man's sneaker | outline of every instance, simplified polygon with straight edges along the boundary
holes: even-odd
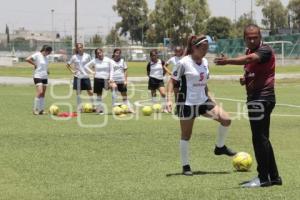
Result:
[[[241,185],[242,188],[251,188],[262,187],[266,187],[271,186],[271,182],[267,181],[268,182],[263,182],[261,183],[260,179],[257,177],[252,180]]]
[[[190,165],[187,165],[183,166],[183,175],[188,176],[193,176],[193,173],[191,169]]]
[[[282,178],[280,177],[278,177],[274,179],[271,179],[271,184],[274,185],[282,185]]]
[[[33,115],[39,115],[39,112],[35,110],[33,111]]]
[[[216,146],[214,151],[215,155],[220,155],[235,156],[237,153],[236,152],[229,148],[224,145],[223,147],[218,147]]]
[[[47,113],[47,112],[43,110],[39,112],[39,115],[46,115]]]

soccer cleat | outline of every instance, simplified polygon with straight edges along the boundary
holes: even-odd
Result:
[[[235,156],[237,153],[236,152],[229,148],[225,145],[222,147],[218,147],[216,146],[214,151],[215,155],[220,155]]]
[[[280,185],[281,187],[282,183],[282,178],[280,177],[278,177],[274,179],[271,179],[271,184],[274,185]]]
[[[190,165],[185,165],[184,167],[183,165],[183,170],[182,174],[186,176],[193,176],[193,173],[191,169]]]
[[[104,111],[102,110],[98,110],[97,108],[96,114],[99,115],[104,115]]]
[[[252,188],[263,187],[267,187],[271,186],[271,182],[267,181],[268,182],[263,182],[261,183],[260,179],[257,177],[248,182],[246,182],[240,186],[243,188]]]
[[[132,108],[128,108],[128,113],[135,114],[135,112]]]

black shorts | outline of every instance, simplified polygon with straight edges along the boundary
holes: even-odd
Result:
[[[161,80],[151,77],[149,77],[148,85],[148,89],[151,90],[155,90],[161,88],[159,87],[164,87],[164,82],[165,81]]]
[[[104,89],[108,90],[108,86],[109,86],[108,80],[104,79],[94,78],[94,93],[98,94],[102,94],[103,89]]]
[[[76,90],[92,90],[91,83],[90,79],[88,78],[82,78],[74,77],[73,84],[73,89]]]
[[[117,84],[117,88],[119,92],[123,93],[127,92],[127,86],[123,83],[115,83]]]
[[[191,106],[182,104],[183,105],[178,104],[177,107],[177,114],[179,118],[189,119],[193,119],[200,116],[205,114],[209,111],[213,109],[216,105],[211,99],[208,99],[206,102],[200,105],[195,105]]]
[[[33,81],[34,79],[34,84],[37,85],[48,85],[48,79],[46,79],[34,78]]]

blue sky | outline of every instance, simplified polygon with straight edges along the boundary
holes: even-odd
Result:
[[[19,27],[24,27],[33,30],[51,30],[51,9],[54,9],[54,23],[55,29],[63,34],[71,34],[73,30],[73,19],[74,21],[73,6],[74,0],[52,0],[48,1],[34,0],[0,0],[1,1],[6,3],[1,3],[0,28],[0,32],[5,32],[5,24],[9,24],[11,29],[15,29]],[[91,34],[97,32],[105,35],[114,25],[120,19],[112,9],[112,5],[115,4],[116,0],[78,0],[79,8],[79,28],[87,34]],[[226,16],[232,19],[235,17],[234,0],[208,0],[208,1],[212,15],[219,16]],[[251,0],[237,0],[237,16],[239,16],[246,12],[250,11]],[[255,16],[259,24],[262,17],[260,10],[262,9],[254,6]],[[154,9],[155,0],[147,0],[149,4],[150,9]],[[289,0],[281,0],[285,6]]]

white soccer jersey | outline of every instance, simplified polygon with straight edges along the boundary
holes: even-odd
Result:
[[[98,58],[93,59],[88,63],[84,66],[85,70],[90,70],[86,68],[90,68],[94,67],[95,69],[95,78],[104,79],[112,80],[113,70],[113,66],[114,68],[113,62],[110,58],[106,57],[104,57],[103,60],[99,60]]]
[[[127,68],[128,68],[126,63],[124,59],[120,59],[117,63],[117,61],[113,61],[114,65],[113,81],[114,80],[116,82],[121,82],[121,83],[125,81],[125,70],[127,70]]]
[[[182,57],[174,56],[170,58],[167,62],[168,65],[171,65],[172,69],[172,74],[175,70],[175,68],[178,63]]]
[[[181,81],[181,88],[179,96],[179,102],[188,105],[200,105],[206,102],[208,98],[206,94],[205,89],[207,85],[207,81],[209,78],[209,72],[208,63],[207,59],[203,58],[202,62],[203,63],[199,65],[195,63],[191,56],[186,56],[181,59],[177,65],[175,70],[171,78],[177,81]]]
[[[72,65],[73,64],[75,68],[75,77],[82,78],[89,78],[89,76],[85,68],[84,67],[87,63],[91,61],[91,56],[89,54],[85,53],[82,56],[78,54],[72,56],[72,57],[68,63],[70,65]]]
[[[158,60],[156,63],[153,63],[152,61],[148,63],[148,67],[150,71],[149,76],[153,78],[160,79],[158,80],[163,80],[164,76],[164,70],[163,68],[164,62],[159,59]]]
[[[48,77],[48,57],[46,57],[40,52],[34,53],[31,57],[34,62],[36,66],[36,70],[35,68],[33,76],[35,78],[43,79],[47,79]]]

